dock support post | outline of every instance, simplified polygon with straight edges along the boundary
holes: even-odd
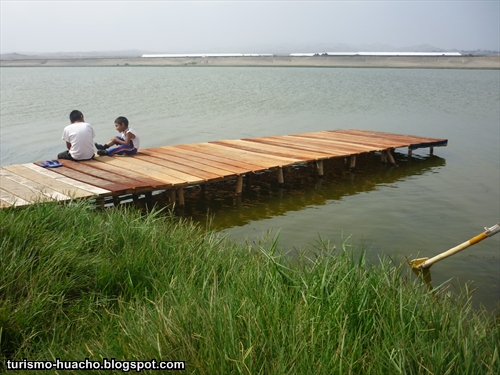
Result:
[[[281,187],[284,183],[283,169],[282,167],[278,167],[278,182]]]
[[[242,192],[243,180],[243,175],[239,175],[237,176],[236,187],[236,192],[235,192],[238,197],[239,194],[240,196]]]
[[[177,190],[173,189],[169,191],[169,200],[171,205],[175,205],[176,199],[176,191]]]
[[[323,160],[317,160],[316,163],[317,170],[318,172],[318,176],[319,178],[323,178],[324,176],[323,164]]]
[[[387,164],[387,150],[382,150],[381,153],[381,162],[385,164],[386,162]]]
[[[350,158],[350,170],[353,171],[355,170],[356,162],[356,155],[351,155]]]
[[[184,206],[185,204],[183,188],[182,187],[177,189],[177,194],[179,198],[179,204],[180,206]]]
[[[387,155],[389,162],[392,166],[397,166],[397,165],[394,158],[391,153],[391,151],[389,148],[387,151]]]
[[[97,197],[95,203],[96,201],[96,203],[100,208],[102,211],[105,207],[105,201],[103,197]]]

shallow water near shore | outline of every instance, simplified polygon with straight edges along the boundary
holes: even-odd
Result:
[[[465,241],[498,222],[500,209],[500,76],[498,71],[480,70],[288,68],[251,68],[96,67],[92,68],[1,68],[1,166],[51,159],[64,149],[61,135],[71,109],[80,109],[97,133],[96,142],[104,141],[115,135],[113,120],[120,115],[128,117],[132,127],[139,131],[143,148],[185,143],[354,128],[449,139],[448,147],[436,148],[432,157],[427,149],[417,150],[409,161],[404,148],[396,151],[397,169],[381,165],[378,154],[360,157],[354,174],[342,160],[328,162],[323,180],[316,179],[314,168],[306,166],[285,172],[285,188],[279,189],[275,176],[255,176],[250,187],[239,200],[232,196],[233,186],[208,188],[203,200],[193,189],[187,191],[187,203],[183,214],[203,223],[211,216],[215,227],[238,242],[260,243],[263,237],[279,235],[279,246],[286,252],[303,251],[313,253],[318,239],[337,245],[347,236],[356,246],[365,248],[369,258],[375,261],[382,255],[388,255],[397,263],[417,257],[431,257]],[[474,304],[494,310],[500,301],[500,234],[436,264],[430,269],[434,286],[452,279],[452,289],[472,279]]]

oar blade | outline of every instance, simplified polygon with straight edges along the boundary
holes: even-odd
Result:
[[[414,268],[412,269],[417,269],[425,263],[429,258],[418,258],[409,262],[410,267]]]

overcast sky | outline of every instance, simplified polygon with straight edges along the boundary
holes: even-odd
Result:
[[[444,49],[475,50],[479,49],[500,50],[500,1],[445,1],[439,0],[423,1],[237,1],[76,1],[72,0],[39,1],[1,0],[1,53],[48,52],[115,51],[134,49],[162,53],[230,52],[241,53],[273,53],[255,48],[272,48],[284,45],[292,46],[348,44],[353,46],[380,43],[400,47],[428,44]]]

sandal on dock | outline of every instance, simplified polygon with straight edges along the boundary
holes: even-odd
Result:
[[[40,163],[40,166],[46,168],[53,168],[60,167],[63,165],[57,160],[50,160],[48,161],[47,161]]]

